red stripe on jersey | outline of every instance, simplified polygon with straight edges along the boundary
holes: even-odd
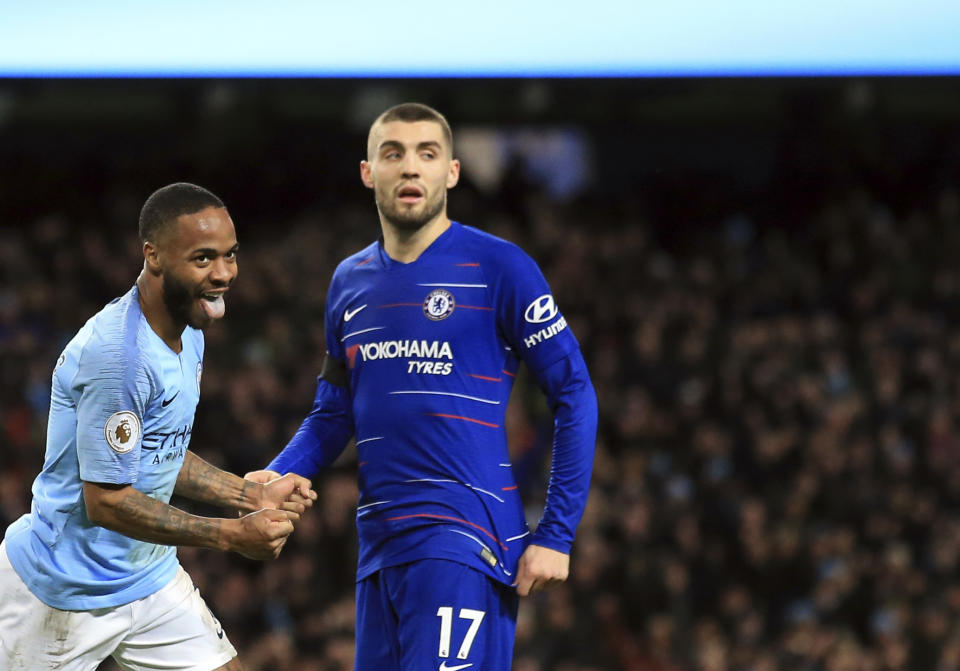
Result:
[[[515,373],[511,373],[505,370],[502,370],[503,373],[511,377],[515,377]]]
[[[362,266],[367,264],[371,262],[374,258],[375,257],[371,256],[369,257],[363,261],[357,264],[356,263],[356,267]]]
[[[467,417],[449,414],[439,413],[425,413],[426,415],[461,420],[475,423],[494,428],[499,428],[499,425],[475,419]]]
[[[362,467],[362,466],[366,465],[367,462],[365,461],[361,462],[360,461],[357,465],[358,467]]]
[[[470,309],[486,311],[492,311],[493,309],[492,307],[488,307],[476,306],[457,304],[455,307],[457,308]]]
[[[491,532],[484,528],[467,520],[450,516],[424,513],[420,513],[387,518],[387,521],[394,521],[413,518],[422,517],[450,520],[461,522],[479,530],[499,545],[505,550],[508,550],[507,546],[498,540]]]
[[[518,489],[518,486],[516,485],[508,487],[504,487],[503,486],[502,491],[509,491]]]
[[[354,345],[347,347],[346,352],[348,361],[348,365],[349,369],[353,369],[355,366],[355,361],[357,352],[359,348],[359,345]]]
[[[475,374],[467,374],[468,376],[487,381],[498,382],[502,381],[502,378],[496,377],[492,377]]]
[[[455,264],[455,266],[460,267],[478,267],[481,265],[478,263],[473,262],[475,263],[461,263]]]

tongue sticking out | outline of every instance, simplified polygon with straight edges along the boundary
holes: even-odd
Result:
[[[201,299],[200,303],[207,316],[213,319],[219,319],[223,317],[225,313],[225,302],[222,296],[218,296],[215,300]]]

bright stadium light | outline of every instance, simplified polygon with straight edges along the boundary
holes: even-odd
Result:
[[[177,0],[161,3],[139,3],[104,0],[83,3],[55,0],[41,4],[5,2],[0,17],[0,76],[157,77],[181,76],[440,77],[586,76],[599,77],[959,74],[960,66],[960,3],[944,0],[770,2],[766,0],[639,2],[635,0],[593,0],[589,2],[492,0],[482,3],[455,2],[416,4],[371,0],[365,3],[237,0],[229,3]]]

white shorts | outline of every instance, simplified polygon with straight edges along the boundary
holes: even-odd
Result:
[[[55,669],[63,671],[95,671],[102,660],[110,656],[124,669],[135,671],[175,670],[180,671],[213,671],[228,662],[238,654],[181,566],[171,582],[156,593],[122,606],[84,611],[64,611],[50,607],[33,595],[10,564],[4,545],[0,541],[0,671],[34,671],[38,669]]]

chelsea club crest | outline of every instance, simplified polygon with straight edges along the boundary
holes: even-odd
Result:
[[[423,311],[426,317],[434,321],[442,320],[448,317],[454,311],[455,305],[454,295],[445,289],[436,289],[428,294],[423,303]]]

